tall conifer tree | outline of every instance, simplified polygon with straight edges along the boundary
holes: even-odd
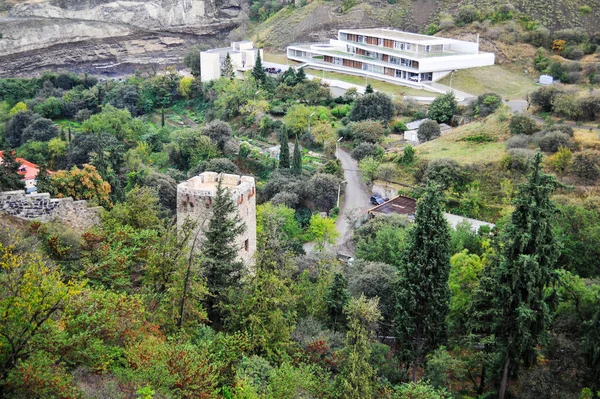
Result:
[[[263,84],[266,82],[267,76],[263,66],[260,54],[258,50],[254,66],[252,71],[251,74],[254,78],[259,84]]]
[[[20,165],[16,160],[14,151],[10,150],[5,150],[2,155],[2,160],[0,166],[0,191],[22,190],[25,186],[22,180],[22,176],[18,172]]]
[[[228,78],[233,79],[234,75],[234,70],[233,66],[229,52],[226,55],[223,66],[221,70],[221,75]]]
[[[287,132],[284,128],[279,135],[280,146],[279,165],[279,169],[286,169],[286,170],[290,168],[289,142]]]
[[[222,185],[221,180],[219,180],[216,194],[213,200],[212,213],[207,229],[204,234],[202,245],[202,264],[208,287],[212,299],[209,300],[209,315],[218,317],[218,310],[215,306],[221,301],[227,289],[238,284],[240,279],[240,273],[243,267],[243,263],[237,259],[239,249],[236,244],[236,240],[239,235],[243,234],[246,228],[237,212],[235,204],[228,191]]]
[[[51,179],[47,169],[45,165],[41,165],[38,174],[36,178],[36,187],[38,193],[47,193],[54,194],[51,183]]]
[[[550,194],[560,185],[555,177],[542,172],[542,155],[538,152],[533,161],[533,170],[528,182],[520,187],[518,194],[514,201],[515,209],[511,216],[511,220],[500,237],[499,255],[489,267],[485,268],[479,287],[474,294],[474,302],[472,308],[472,328],[475,332],[492,334],[495,338],[494,349],[499,355],[502,361],[499,395],[501,399],[505,398],[509,376],[522,360],[526,367],[534,362],[537,354],[535,349],[545,338],[551,319],[551,311],[545,289],[553,283],[554,275],[553,271],[559,254],[559,248],[552,229],[551,222],[556,210],[555,204],[550,200]]]
[[[399,277],[396,295],[396,309],[395,326],[399,343],[403,349],[404,360],[412,364],[412,379],[416,383],[416,369],[423,365],[426,355],[446,341],[446,317],[449,310],[448,303],[450,296],[448,282],[450,267],[450,238],[449,227],[442,210],[441,201],[442,194],[438,187],[430,183],[427,187],[424,195],[418,202],[415,217],[415,223],[409,233],[409,240],[399,268]]]
[[[348,285],[347,280],[343,273],[336,273],[333,281],[329,287],[325,299],[327,307],[327,312],[330,318],[330,325],[333,330],[338,331],[340,326],[345,326],[346,322],[344,312],[345,307],[347,306],[350,300],[350,295],[348,291]]]
[[[292,169],[293,174],[297,175],[301,175],[302,173],[302,153],[301,153],[297,137],[296,136],[294,147]]]

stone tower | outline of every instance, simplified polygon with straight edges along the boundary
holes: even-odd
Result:
[[[211,172],[205,172],[179,184],[177,188],[177,222],[180,227],[188,216],[199,224],[195,233],[199,233],[199,243],[212,215],[212,203],[217,191],[218,181],[220,180],[224,189],[228,191],[237,207],[238,213],[246,227],[246,231],[237,238],[236,245],[238,249],[239,259],[248,265],[252,263],[257,244],[256,231],[256,198],[255,181],[253,177]]]

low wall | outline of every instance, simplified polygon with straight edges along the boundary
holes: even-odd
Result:
[[[71,198],[51,198],[49,193],[33,194],[26,195],[24,191],[9,191],[7,192],[0,192],[0,211],[12,216],[27,220],[47,222],[54,221],[59,221],[77,230],[82,231],[100,223],[100,217],[103,207],[89,207],[86,200],[75,201]]]

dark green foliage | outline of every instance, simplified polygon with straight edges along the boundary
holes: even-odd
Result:
[[[449,92],[446,94],[442,95],[435,98],[430,107],[428,113],[428,118],[438,121],[440,123],[444,123],[449,122],[452,117],[457,113],[458,109],[458,104],[455,96],[453,92]]]
[[[20,166],[15,159],[15,155],[13,151],[8,150],[3,152],[2,157],[2,162],[0,165],[0,191],[22,190],[25,186],[23,182],[21,181],[22,177],[18,174],[19,166]]]
[[[377,262],[381,262],[398,267],[401,263],[403,252],[406,246],[407,238],[408,234],[407,229],[409,222],[408,217],[397,215],[390,215],[389,217],[381,218],[375,218],[370,220],[355,231],[353,238],[356,244],[356,257],[368,261]]]
[[[566,269],[571,271],[584,278],[591,278],[600,276],[600,248],[598,245],[600,238],[600,214],[597,209],[591,209],[576,205],[565,205],[560,207],[554,226],[555,234],[557,238],[561,243],[561,254],[559,260],[559,264]]]
[[[53,188],[51,184],[51,179],[46,166],[42,164],[40,166],[38,174],[36,178],[36,188],[38,193],[53,193]]]
[[[439,124],[434,120],[429,119],[423,122],[419,127],[417,131],[417,136],[420,142],[426,142],[436,138],[440,136],[441,132]]]
[[[322,167],[321,172],[323,173],[332,175],[337,177],[341,179],[344,177],[344,173],[341,162],[339,159],[334,159],[327,161],[327,163]]]
[[[600,151],[589,150],[585,150],[574,154],[572,168],[575,175],[585,182],[591,183],[600,178]]]
[[[532,365],[536,356],[536,347],[544,340],[551,318],[551,314],[546,291],[554,280],[553,275],[559,253],[559,247],[553,233],[551,224],[557,209],[549,197],[558,184],[555,178],[542,172],[542,155],[537,153],[533,162],[533,170],[528,182],[522,185],[514,201],[515,209],[501,237],[502,241],[499,256],[493,260],[493,264],[485,268],[480,285],[474,294],[474,331],[493,334],[495,338],[494,349],[502,359],[500,398],[504,398],[507,381],[511,371],[518,367],[518,362],[523,361],[526,367]]]
[[[353,121],[361,121],[371,119],[385,122],[389,122],[394,114],[394,107],[391,98],[385,94],[380,92],[375,93],[366,94],[358,98],[355,103],[350,114],[350,119]]]
[[[374,93],[374,91],[372,85],[369,83],[368,82],[365,88],[365,94],[369,94]]]
[[[177,203],[177,183],[171,176],[162,173],[152,172],[145,177],[143,181],[143,185],[151,188],[156,191],[160,205],[171,214],[175,214]]]
[[[265,83],[267,79],[267,76],[263,66],[260,54],[260,52],[257,52],[257,56],[255,62],[255,64],[252,70],[251,74],[259,85],[261,85]]]
[[[19,112],[6,122],[5,127],[5,136],[9,143],[10,143],[11,147],[15,148],[23,144],[27,140],[23,140],[23,133],[27,127],[31,125],[34,121],[40,118],[39,115],[35,114],[30,111],[26,111],[22,112]]]
[[[290,168],[290,161],[289,144],[288,135],[286,131],[282,130],[279,135],[280,146],[279,163],[279,169],[286,169],[286,170]]]
[[[532,117],[524,114],[517,113],[512,115],[509,125],[510,130],[512,135],[517,135],[521,134],[528,135],[532,135],[540,130],[539,126]]]
[[[364,158],[369,156],[374,158],[379,159],[383,156],[384,152],[383,148],[379,145],[367,142],[361,143],[353,149],[351,154],[352,158],[358,161],[362,160]]]
[[[327,293],[325,297],[325,302],[327,306],[327,313],[329,317],[329,326],[335,331],[343,329],[346,324],[344,312],[345,307],[347,306],[350,300],[350,296],[348,290],[348,283],[346,278],[343,273],[336,273],[332,282],[328,289]]]
[[[202,133],[210,138],[212,142],[216,145],[219,150],[223,151],[227,142],[232,139],[232,129],[228,123],[220,120],[215,120],[202,128]]]
[[[307,79],[306,74],[304,70],[304,68],[299,68],[296,74],[296,83],[298,84],[302,83]]]
[[[200,77],[201,73],[200,50],[198,46],[194,46],[189,49],[184,58],[184,64],[191,70],[191,74],[197,79]]]
[[[592,319],[584,323],[583,328],[584,335],[583,342],[583,347],[587,364],[591,371],[591,380],[595,382],[592,387],[595,391],[600,392],[600,306],[597,305],[600,303],[600,298],[596,298],[596,311]]]
[[[416,151],[413,146],[409,145],[406,145],[403,150],[403,155],[397,160],[401,163],[406,165],[410,165],[415,161],[416,157]]]
[[[281,82],[286,85],[289,86],[295,86],[297,83],[297,78],[296,73],[293,67],[291,65],[283,74],[281,78]]]
[[[502,98],[498,94],[492,93],[486,93],[479,96],[474,100],[469,103],[468,108],[468,112],[477,117],[485,117],[495,112],[502,104]]]
[[[554,98],[563,92],[554,85],[549,85],[540,88],[534,91],[528,95],[528,99],[529,103],[535,106],[540,107],[543,111],[547,112],[551,112],[553,109],[553,104]]]
[[[317,173],[309,180],[308,185],[310,196],[314,203],[317,209],[324,212],[328,212],[336,206],[338,187],[341,179],[329,174]]]
[[[58,136],[58,129],[51,120],[43,118],[36,119],[23,130],[21,139],[23,143],[31,140],[34,141],[40,141],[45,142],[50,140]]]
[[[295,140],[292,167],[292,173],[296,175],[301,175],[302,171],[302,154],[299,145],[297,137]]]
[[[378,121],[372,120],[366,120],[362,121],[349,123],[345,128],[341,129],[338,133],[339,137],[344,137],[344,141],[352,141],[356,144],[360,144],[364,142],[373,143],[378,143],[387,132],[386,128]]]
[[[235,75],[235,73],[231,59],[229,52],[228,52],[226,56],[223,64],[221,70],[221,76],[228,78],[233,79]]]
[[[545,133],[539,137],[535,138],[538,145],[541,150],[545,152],[549,152],[553,153],[557,152],[560,147],[571,148],[572,144],[571,137],[567,134],[563,133],[559,131],[551,131]]]
[[[426,355],[446,341],[446,317],[449,311],[448,304],[450,293],[448,285],[450,266],[450,231],[442,210],[442,193],[437,186],[429,183],[423,196],[418,202],[414,225],[409,231],[406,248],[399,269],[399,279],[396,291],[396,309],[395,326],[399,344],[402,349],[402,357],[413,367],[413,381],[416,381],[416,369],[424,363]]]
[[[213,297],[209,302],[213,316],[218,317],[218,311],[215,307],[223,298],[224,294],[228,288],[239,285],[241,272],[244,265],[237,258],[238,249],[236,243],[236,238],[245,231],[246,225],[242,223],[235,204],[228,191],[224,188],[219,180],[217,191],[212,204],[212,213],[200,247],[202,251],[201,260],[209,291]]]
[[[431,182],[437,184],[441,189],[445,190],[451,187],[456,191],[463,191],[468,183],[472,180],[467,170],[456,161],[452,159],[444,158],[431,160],[429,163],[424,176],[427,182]]]

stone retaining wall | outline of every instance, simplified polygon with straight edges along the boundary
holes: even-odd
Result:
[[[9,191],[7,192],[0,192],[0,211],[10,215],[26,220],[47,222],[54,221],[59,221],[73,228],[82,232],[100,223],[100,217],[103,207],[89,207],[86,200],[75,201],[71,198],[51,198],[49,193],[31,194],[26,195],[24,191]]]

